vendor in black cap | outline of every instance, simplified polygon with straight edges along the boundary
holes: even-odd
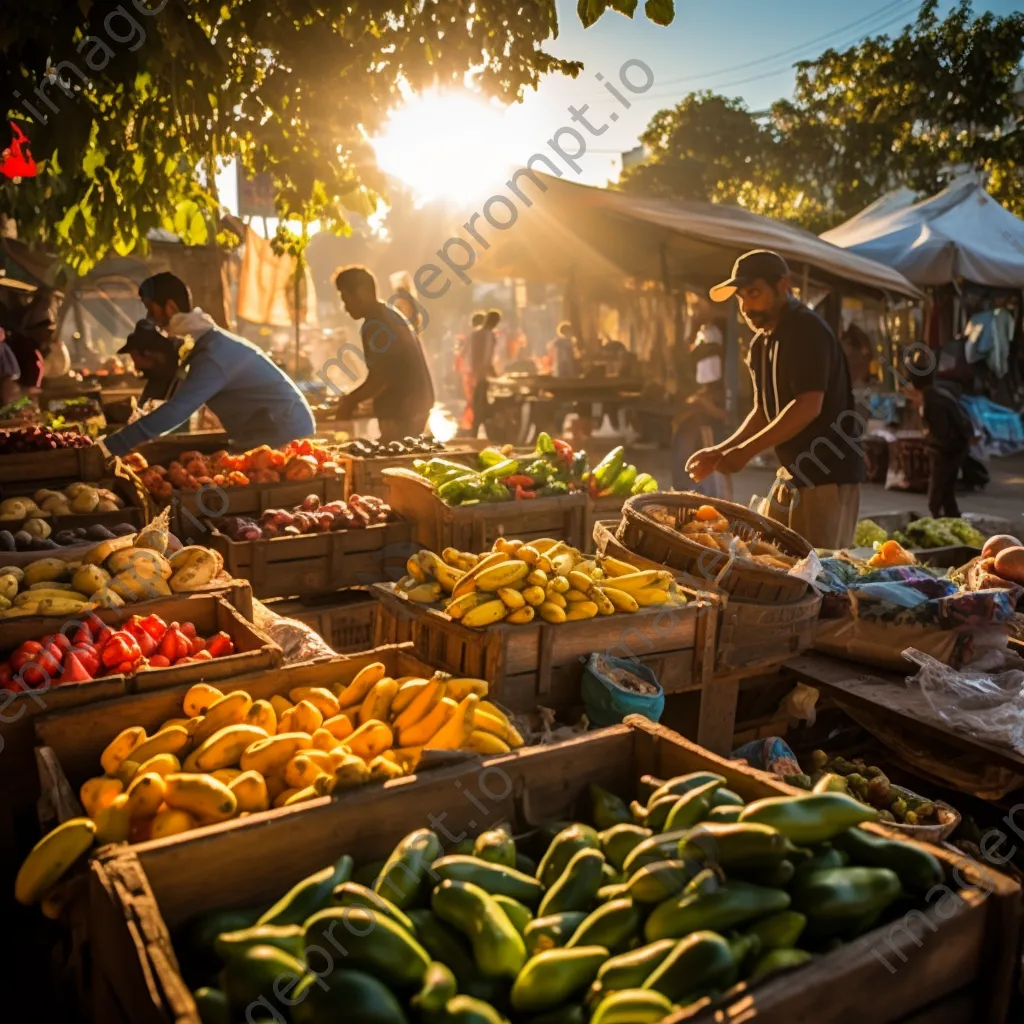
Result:
[[[859,443],[862,420],[854,411],[849,371],[844,352],[830,327],[819,315],[792,296],[790,270],[781,256],[768,250],[753,250],[736,261],[730,279],[710,289],[711,300],[723,303],[736,294],[743,317],[755,332],[747,361],[753,381],[754,406],[740,427],[725,441],[695,453],[687,463],[687,473],[698,483],[713,472],[736,473],[759,453],[774,448],[782,466],[770,514],[800,534],[815,547],[831,549],[852,545],[859,511],[864,456]]]

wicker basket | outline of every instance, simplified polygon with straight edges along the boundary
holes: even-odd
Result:
[[[669,492],[635,496],[626,502],[616,536],[629,550],[652,561],[689,574],[692,587],[703,589],[716,586],[737,598],[775,603],[796,602],[806,595],[810,585],[801,578],[742,557],[735,558],[701,545],[675,529],[658,521],[651,513],[656,508],[668,513],[679,528],[693,519],[696,508],[710,504],[729,520],[731,532],[745,542],[763,540],[773,544],[789,556],[804,558],[812,551],[809,543],[793,531],[736,503],[715,499],[691,492]]]

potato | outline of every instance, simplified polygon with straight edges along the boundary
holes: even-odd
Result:
[[[76,514],[88,514],[96,510],[100,500],[98,493],[95,489],[84,485],[72,498],[70,504],[71,511]]]
[[[39,539],[45,539],[50,537],[51,532],[51,528],[49,524],[46,520],[38,518],[29,518],[24,525],[24,530],[32,536]]]

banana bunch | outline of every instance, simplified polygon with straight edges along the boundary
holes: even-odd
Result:
[[[462,749],[486,755],[506,754],[523,745],[523,738],[501,709],[487,700],[487,681],[436,674],[431,678],[391,678],[380,662],[363,667],[349,682],[326,687],[301,686],[264,701],[240,689],[226,693],[206,683],[197,683],[185,693],[181,717],[168,719],[150,736],[143,727],[127,727],[110,742],[99,758],[103,774],[85,781],[78,794],[87,816],[71,819],[40,840],[18,872],[14,894],[24,904],[42,901],[46,913],[59,878],[95,843],[134,842],[163,838],[274,807],[290,806],[370,781],[382,781],[414,773],[425,751]]]
[[[497,623],[526,624],[538,617],[551,624],[589,619],[601,615],[637,612],[640,608],[669,603],[685,603],[686,598],[677,589],[669,570],[639,569],[615,558],[585,556],[565,543],[548,538],[529,542],[499,538],[490,553],[477,556],[448,548],[440,555],[423,549],[407,561],[408,576],[399,582],[397,590],[411,600],[423,603],[444,602],[447,614],[471,628],[481,629]]]

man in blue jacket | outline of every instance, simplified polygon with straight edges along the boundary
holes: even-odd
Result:
[[[146,279],[139,287],[139,296],[145,305],[150,319],[176,338],[191,337],[194,343],[178,371],[179,380],[162,406],[104,440],[111,454],[122,455],[144,442],[163,435],[188,420],[205,403],[218,418],[235,447],[251,448],[264,444],[277,448],[292,440],[313,435],[316,425],[311,409],[294,382],[255,345],[218,327],[211,317],[193,305],[189,287],[175,275],[164,272]]]

